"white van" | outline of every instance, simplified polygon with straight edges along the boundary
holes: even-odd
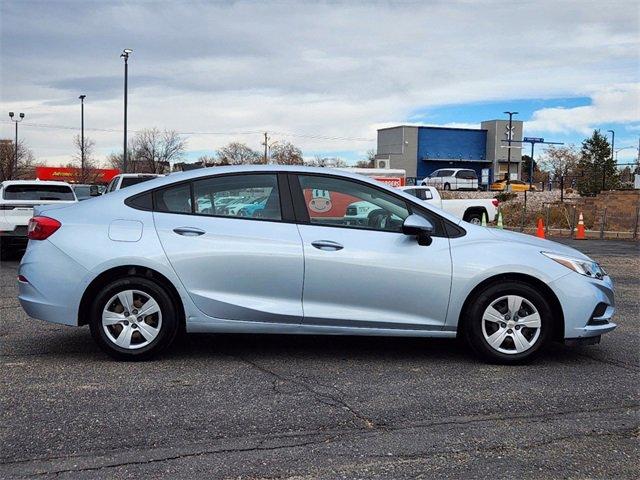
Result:
[[[423,180],[421,184],[423,186],[432,186],[440,189],[449,190],[478,190],[478,178],[476,172],[471,169],[449,168],[435,170],[431,175]]]

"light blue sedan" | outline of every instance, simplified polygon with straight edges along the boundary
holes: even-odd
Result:
[[[575,344],[598,343],[602,334],[613,330],[614,296],[611,279],[597,263],[572,248],[526,235],[472,225],[424,203],[414,197],[364,177],[330,169],[270,165],[208,168],[162,177],[82,203],[39,207],[29,225],[29,244],[19,269],[19,301],[32,318],[68,325],[88,325],[96,342],[108,353],[119,359],[146,359],[168,347],[180,331],[297,334],[372,335],[465,338],[476,353],[491,362],[514,363],[530,360],[553,340]],[[243,217],[210,208],[220,198],[252,196],[256,191],[268,197],[259,217]],[[361,223],[349,222],[346,207],[355,202],[370,202],[380,213]]]

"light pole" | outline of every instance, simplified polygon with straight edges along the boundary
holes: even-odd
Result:
[[[607,131],[612,134],[611,147],[611,159],[613,163],[615,163],[614,154],[615,137],[615,133],[612,129]],[[607,163],[603,162],[602,183],[602,190],[605,190],[606,172],[606,164]]]
[[[127,173],[127,115],[128,87],[128,61],[129,55],[134,51],[131,49],[124,49],[121,56],[124,60],[124,139],[123,162],[123,173]]]
[[[18,164],[18,124],[24,119],[25,115],[24,113],[19,113],[18,118],[14,118],[14,112],[9,112],[9,116],[11,120],[15,123],[15,132],[14,155],[14,160],[13,165],[11,169],[11,179],[17,174]]]
[[[86,97],[86,95],[80,95],[79,98],[81,101],[81,176],[84,180],[85,151],[84,130],[84,100]]]
[[[509,115],[509,119],[508,142],[508,164],[507,179],[506,188],[509,192],[510,185],[511,173],[510,169],[511,161],[512,135],[513,135],[512,124],[512,119],[513,115],[517,115],[519,112],[506,111],[502,113]]]
[[[615,159],[617,165],[618,157],[618,152],[624,150],[629,149],[633,149],[637,147],[631,146],[626,146],[628,147],[624,147],[616,149],[614,153],[615,153]]]

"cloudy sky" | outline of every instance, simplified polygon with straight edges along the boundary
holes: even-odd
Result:
[[[640,8],[637,1],[504,1],[341,2],[57,1],[0,0],[2,110],[27,113],[19,132],[39,158],[53,164],[70,161],[73,139],[80,122],[79,94],[86,94],[85,134],[95,140],[99,158],[121,148],[123,67],[120,51],[126,47],[134,50],[130,60],[129,126],[132,131],[152,127],[177,130],[187,136],[190,159],[237,139],[259,150],[262,131],[269,131],[273,140],[289,140],[303,148],[305,155],[337,155],[353,161],[375,146],[376,128],[401,123],[478,127],[481,120],[501,117],[505,109],[519,110],[527,136],[542,136],[549,140],[578,143],[595,128],[616,130],[616,147],[637,147],[640,133]],[[2,112],[0,137],[13,138],[13,126]],[[634,148],[618,152],[620,161],[636,157]]]

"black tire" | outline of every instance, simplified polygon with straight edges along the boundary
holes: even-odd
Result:
[[[482,213],[480,212],[475,212],[465,215],[465,221],[475,224],[480,225],[482,221]]]
[[[449,183],[445,183],[443,187],[443,189],[447,191],[451,190],[451,185]]]
[[[114,358],[119,360],[136,361],[147,360],[159,354],[172,343],[180,330],[180,319],[174,303],[168,292],[163,287],[153,280],[137,276],[132,276],[127,278],[115,280],[105,285],[97,295],[91,307],[89,322],[90,329],[92,336],[101,349]],[[158,304],[162,320],[156,337],[149,344],[139,348],[131,349],[122,348],[109,339],[102,325],[102,313],[107,304],[112,297],[125,290],[135,290],[143,292],[155,300]]]
[[[481,358],[489,363],[510,364],[520,364],[530,362],[551,342],[554,320],[551,307],[543,295],[529,284],[517,280],[492,284],[477,294],[469,303],[463,319],[463,336],[474,352]],[[536,308],[540,317],[540,331],[537,341],[526,351],[519,353],[503,353],[491,347],[484,336],[482,326],[482,317],[488,306],[501,297],[507,295],[517,295],[522,297]]]

